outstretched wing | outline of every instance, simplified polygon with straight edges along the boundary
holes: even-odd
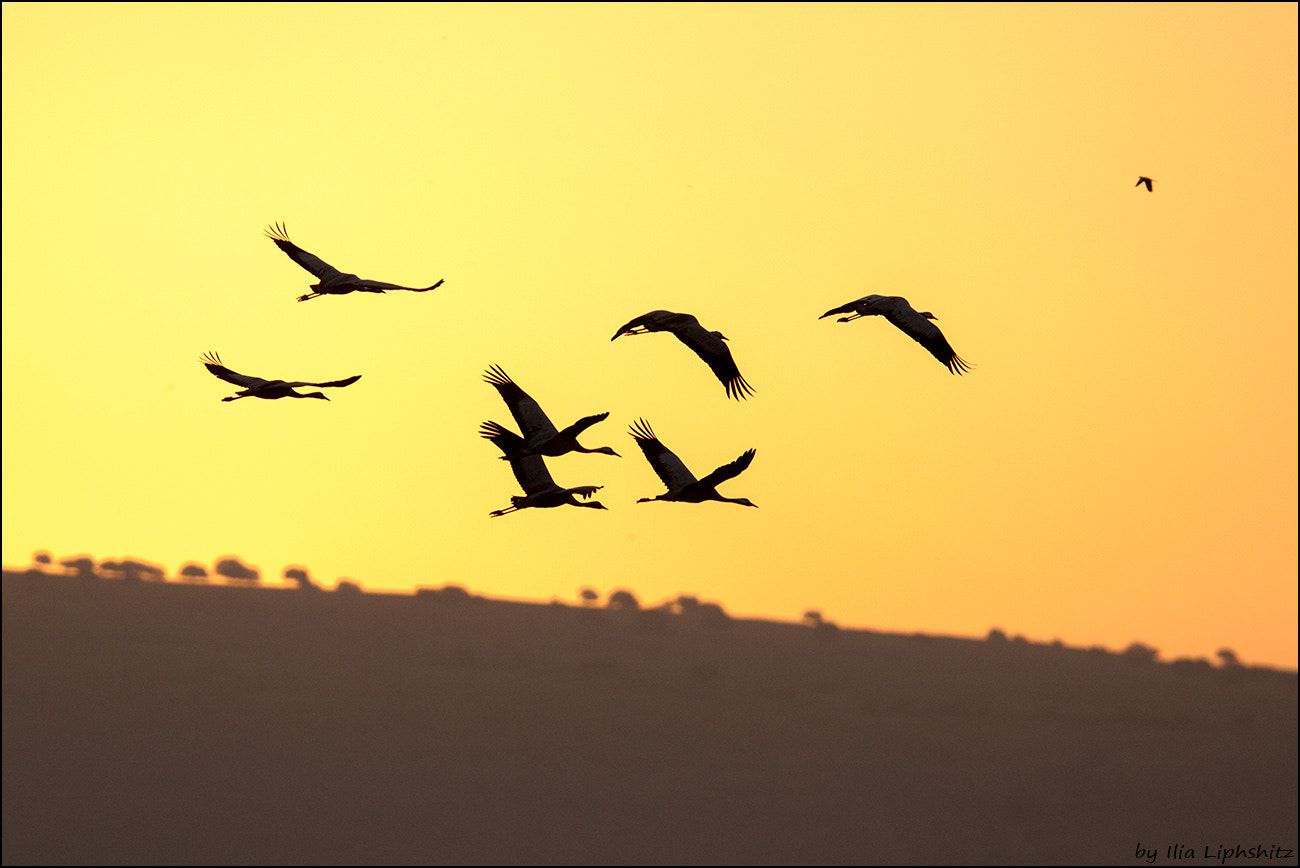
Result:
[[[694,324],[698,326],[698,322],[693,315],[676,313],[665,310],[655,310],[642,315],[628,322],[617,330],[611,341],[624,334],[641,334],[656,331],[669,330]]]
[[[745,452],[734,461],[728,464],[719,467],[700,480],[700,485],[715,488],[719,484],[738,475],[750,466],[757,450],[751,448]]]
[[[341,387],[350,385],[360,379],[361,375],[356,375],[341,380],[326,382],[293,382],[285,384],[290,387],[310,386],[325,387]]]
[[[491,441],[501,449],[507,458],[521,450],[524,445],[524,439],[498,423],[490,420],[481,424],[479,431],[480,436]]]
[[[889,321],[920,344],[949,369],[952,374],[961,374],[970,369],[969,365],[959,358],[939,328],[929,319],[921,315],[908,305],[893,305],[884,314]]]
[[[630,433],[654,470],[669,491],[678,491],[695,482],[695,478],[676,455],[662,444],[644,419],[639,419],[630,426]]]
[[[674,329],[674,334],[708,364],[715,375],[724,386],[729,397],[739,400],[746,398],[754,391],[741,375],[724,338],[717,332],[707,331],[696,322],[687,327]]]
[[[492,420],[481,424],[480,435],[490,440],[502,450],[521,488],[529,495],[556,488],[541,455],[525,454],[521,452],[524,445],[524,439]]]
[[[380,281],[365,279],[359,279],[353,284],[362,291],[382,292],[389,290],[400,290],[416,292],[426,292],[437,288],[445,281],[441,279],[434,284],[428,287],[420,288],[408,287]]]
[[[571,437],[575,437],[593,425],[605,419],[609,416],[609,412],[602,413],[581,418],[566,428],[563,432]]]
[[[203,355],[201,359],[206,367],[212,374],[225,381],[246,388],[257,388],[272,381],[237,373],[223,365],[218,355],[214,352],[208,352]]]
[[[872,296],[865,296],[830,310],[820,316],[819,319],[838,314],[860,313],[859,306]]]
[[[484,373],[484,381],[495,387],[507,405],[522,433],[524,440],[535,444],[554,437],[558,431],[537,402],[523,390],[497,365],[492,365]]]
[[[319,279],[323,283],[328,283],[331,279],[341,276],[341,272],[318,257],[298,247],[289,240],[286,229],[283,224],[277,223],[269,227],[265,234],[287,255],[295,262]]]

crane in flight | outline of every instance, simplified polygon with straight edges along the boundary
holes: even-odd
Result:
[[[669,331],[694,352],[708,365],[724,387],[728,396],[738,400],[746,398],[755,392],[740,373],[730,351],[725,343],[727,339],[721,332],[705,330],[693,315],[662,310],[654,310],[634,319],[617,330],[611,341],[623,335],[644,334],[657,331]]]
[[[443,279],[428,287],[416,288],[361,278],[354,274],[344,273],[292,243],[283,224],[277,223],[268,228],[265,234],[291,259],[317,278],[319,282],[310,286],[314,292],[298,297],[299,303],[325,294],[345,294],[355,291],[381,293],[390,290],[401,290],[417,292],[425,292],[435,289],[443,283]]]
[[[223,402],[233,401],[243,397],[256,397],[266,399],[276,399],[284,397],[330,399],[322,392],[297,393],[294,388],[306,386],[327,387],[342,387],[347,386],[359,380],[361,375],[356,375],[345,379],[327,382],[289,382],[281,380],[268,380],[238,373],[224,366],[216,353],[210,352],[204,355],[201,360],[209,371],[215,376],[225,381],[243,387],[236,395],[221,398]]]
[[[868,295],[826,312],[820,318],[841,314],[849,314],[839,318],[837,322],[847,322],[866,316],[881,315],[927,350],[954,374],[962,374],[972,367],[957,355],[939,328],[930,321],[937,318],[930,312],[917,312],[905,298],[896,296]]]
[[[630,427],[630,433],[648,461],[668,490],[657,496],[638,499],[638,503],[655,500],[696,503],[712,500],[739,504],[751,507],[758,506],[745,498],[730,498],[720,495],[716,489],[717,485],[738,475],[750,466],[756,453],[752,447],[734,461],[719,467],[701,479],[697,479],[686,467],[677,455],[664,446],[644,419],[639,419]]]
[[[1154,180],[1145,176],[1140,176],[1134,187],[1138,186],[1145,185],[1148,192],[1153,192],[1153,188]]]
[[[484,371],[484,380],[496,388],[519,426],[523,442],[521,453],[556,457],[570,452],[597,453],[619,456],[611,447],[604,446],[589,449],[578,443],[577,438],[584,430],[608,417],[608,412],[584,417],[562,430],[557,430],[537,402],[521,388],[497,364]]]
[[[494,443],[503,451],[518,482],[525,492],[524,496],[511,496],[511,506],[490,512],[490,517],[497,517],[528,507],[550,508],[568,504],[587,508],[606,509],[601,503],[589,500],[602,486],[580,486],[572,488],[562,488],[554,482],[541,455],[525,453],[521,451],[524,444],[521,437],[496,423],[488,422],[482,426],[480,434]],[[588,502],[582,502],[574,498],[576,494]]]

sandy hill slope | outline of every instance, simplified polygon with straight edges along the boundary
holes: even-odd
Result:
[[[1296,864],[1297,810],[1296,673],[1151,662],[1121,655],[1020,643],[905,636],[677,614],[501,602],[450,594],[407,596],[91,580],[6,573],[3,582],[3,862],[117,864],[394,864],[643,863],[866,864],[1135,864],[1154,849],[1157,863],[1218,864],[1219,847],[1266,847],[1274,858],[1228,859],[1228,864]],[[1193,849],[1192,858],[1172,860],[1169,847]]]

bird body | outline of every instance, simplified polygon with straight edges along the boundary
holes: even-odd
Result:
[[[738,475],[750,466],[755,455],[755,450],[751,448],[731,463],[720,466],[702,479],[697,479],[677,456],[662,444],[644,419],[640,419],[629,428],[631,435],[667,489],[666,493],[651,497],[638,499],[637,503],[655,500],[691,503],[699,503],[710,500],[734,503],[752,507],[758,506],[745,498],[728,498],[719,494],[716,489],[717,485]]]
[[[202,358],[204,365],[214,376],[244,388],[235,395],[222,398],[222,402],[250,396],[266,399],[275,399],[284,397],[330,399],[321,392],[299,393],[293,390],[297,387],[307,386],[328,387],[341,387],[349,385],[359,380],[361,375],[357,375],[341,380],[326,382],[289,382],[281,380],[269,380],[240,374],[224,366],[216,353],[208,352]]]
[[[930,321],[937,318],[930,312],[917,312],[904,297],[876,295],[868,295],[826,312],[820,318],[841,314],[849,314],[839,318],[837,322],[848,322],[865,316],[882,315],[898,328],[925,348],[954,374],[961,374],[970,369],[970,365],[957,356],[940,329]]]
[[[580,486],[572,488],[562,488],[554,482],[541,455],[522,452],[523,438],[492,421],[482,425],[481,435],[495,444],[503,451],[517,480],[525,492],[524,496],[511,496],[512,506],[490,512],[490,516],[497,517],[528,507],[547,508],[568,505],[600,509],[607,509],[601,503],[589,500],[602,486]],[[590,502],[584,502],[574,499],[576,495]]]
[[[716,376],[724,385],[727,395],[738,400],[746,398],[755,391],[741,375],[726,343],[727,339],[721,332],[705,330],[693,315],[662,310],[655,310],[636,318],[618,329],[611,341],[623,335],[644,334],[657,331],[669,331],[707,363]]]
[[[572,452],[618,454],[610,447],[587,448],[578,443],[577,437],[589,427],[607,418],[608,412],[585,417],[562,430],[557,430],[537,402],[516,384],[499,366],[493,365],[484,374],[484,380],[496,388],[519,426],[522,436],[521,453],[555,457]]]
[[[1138,186],[1145,185],[1148,192],[1153,192],[1153,188],[1154,180],[1145,176],[1140,176],[1134,187]]]
[[[355,291],[381,293],[390,290],[400,290],[423,292],[435,289],[443,283],[442,278],[431,286],[423,288],[413,288],[390,283],[360,278],[356,275],[342,272],[310,253],[298,247],[290,241],[284,226],[278,223],[266,230],[266,235],[291,259],[317,278],[319,282],[310,286],[315,291],[297,298],[299,302],[327,294],[344,294]]]

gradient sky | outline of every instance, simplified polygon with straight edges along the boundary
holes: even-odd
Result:
[[[345,576],[373,591],[457,583],[492,596],[574,600],[579,587],[630,588],[647,604],[684,592],[720,602],[732,614],[795,620],[809,607],[844,626],[981,636],[994,627],[1035,640],[1120,648],[1140,640],[1170,658],[1234,649],[1244,662],[1297,666],[1297,5],[486,5],[3,4],[3,563],[25,566],[33,551],[147,558],[169,569],[234,553],[276,580],[286,564],[305,564],[326,587]],[[602,410],[612,414],[582,437],[624,456],[570,455],[548,462],[560,485],[599,484],[607,512],[566,507],[488,518],[520,489],[478,423],[513,420],[481,372],[498,363],[561,425]],[[640,416],[699,476],[755,447],[753,466],[720,489],[760,505],[635,503],[664,490],[626,430]],[[731,402],[702,362],[668,334],[609,340],[626,320],[657,308],[688,312],[725,334],[755,397]],[[868,293],[902,295],[930,312],[974,372],[957,378],[880,317],[840,324],[819,314]],[[296,300],[314,280],[261,234],[279,219],[297,244],[348,272],[439,291]],[[219,401],[234,392],[197,361],[209,349],[235,370],[274,379],[363,378],[326,401]],[[1133,186],[1140,173],[1158,180],[1153,195]]]

